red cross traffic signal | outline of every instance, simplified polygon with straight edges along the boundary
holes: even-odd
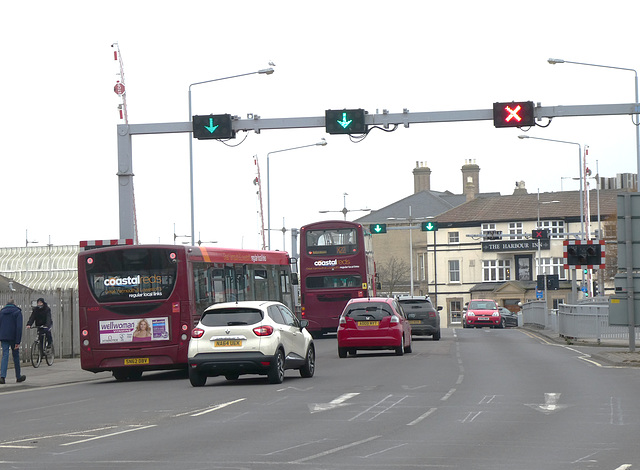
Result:
[[[535,125],[534,106],[533,101],[526,101],[524,102],[502,102],[493,104],[493,118],[495,128],[512,127],[527,127]]]

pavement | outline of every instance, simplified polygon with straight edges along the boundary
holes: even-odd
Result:
[[[56,358],[53,365],[49,366],[44,362],[36,369],[28,362],[21,363],[21,373],[26,376],[26,382],[16,383],[11,357],[5,385],[0,385],[0,394],[12,391],[63,385],[73,383],[100,380],[113,380],[111,372],[92,373],[81,369],[79,357],[75,358]],[[520,328],[555,344],[570,345],[588,355],[597,362],[604,365],[623,367],[640,367],[640,351],[629,352],[629,341],[617,340],[601,340],[598,344],[597,340],[580,340],[564,338],[551,330],[543,329],[528,325]]]

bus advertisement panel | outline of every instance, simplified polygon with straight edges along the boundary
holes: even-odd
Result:
[[[309,224],[300,229],[300,282],[302,318],[309,320],[308,330],[315,336],[336,331],[340,315],[348,300],[352,298],[375,296],[377,288],[371,234],[361,224],[345,221],[325,221]]]
[[[191,332],[205,308],[215,303],[239,300],[271,300],[280,301],[293,308],[290,259],[287,253],[281,252],[167,245],[118,245],[80,251],[78,258],[79,306],[81,346],[81,368],[94,372],[111,370],[117,380],[138,379],[143,371],[182,368],[187,366],[187,351]]]

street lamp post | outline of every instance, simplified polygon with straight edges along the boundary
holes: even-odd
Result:
[[[194,193],[194,184],[193,179],[194,175],[193,160],[193,135],[189,133],[190,172],[190,195],[191,217],[191,242],[192,246],[195,246],[195,236]],[[225,77],[198,82],[190,84],[188,90],[188,102],[189,114],[188,121],[192,122],[192,97],[191,88],[196,85],[208,83],[256,74],[262,74],[269,75],[274,72],[274,68],[270,67],[269,68],[251,72]]]
[[[579,173],[580,187],[579,191],[580,199],[580,211],[581,229],[580,234],[581,240],[584,240],[584,217],[585,219],[584,210],[583,185],[583,175],[582,152],[582,148],[579,143],[559,140],[536,137],[525,135],[519,135],[518,138],[523,139],[532,139],[546,141],[569,144],[577,145],[579,149]]]
[[[636,186],[636,191],[640,193],[640,113],[640,107],[638,85],[638,74],[635,69],[587,63],[577,62],[560,59],[549,58],[548,63],[553,65],[558,64],[565,63],[579,65],[611,69],[629,71],[633,72],[635,76],[635,93],[636,115],[636,121],[631,120],[635,126],[636,142],[637,173]]]
[[[310,144],[289,148],[272,151],[267,153],[267,233],[268,239],[267,243],[269,251],[271,249],[270,238],[271,234],[270,199],[270,167],[269,158],[271,154],[276,153],[299,149],[316,146],[326,146],[327,144],[326,139],[322,137],[320,141],[313,144]]]

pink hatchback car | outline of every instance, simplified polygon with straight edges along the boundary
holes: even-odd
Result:
[[[345,358],[347,353],[355,355],[357,350],[367,350],[390,349],[395,350],[397,356],[412,352],[411,341],[411,327],[396,299],[390,298],[374,298],[356,298],[349,301],[342,312],[337,330],[338,354],[340,358]]]

